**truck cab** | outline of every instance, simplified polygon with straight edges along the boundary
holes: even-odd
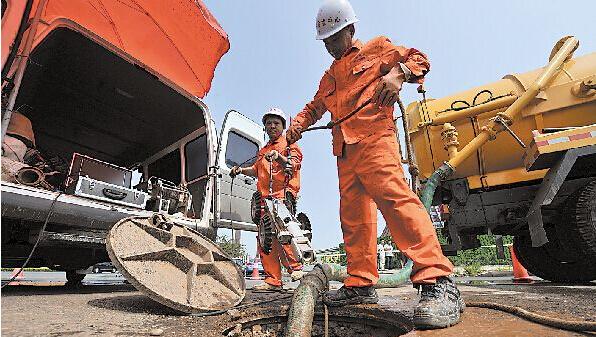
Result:
[[[28,120],[35,141],[26,145],[27,156],[10,157],[10,141],[20,142],[19,135],[8,132],[3,138],[1,195],[2,209],[2,267],[19,267],[30,257],[27,267],[44,266],[66,271],[69,282],[82,280],[80,270],[109,259],[105,247],[105,237],[112,226],[121,219],[132,216],[149,216],[158,211],[214,240],[219,227],[256,231],[250,216],[250,199],[256,188],[255,179],[241,175],[232,181],[228,174],[233,165],[252,165],[256,153],[264,144],[263,128],[235,110],[227,113],[221,130],[217,133],[210,111],[203,101],[169,78],[106,40],[76,23],[63,20],[52,24],[33,45],[17,92],[11,121],[22,117]],[[8,92],[3,82],[3,94]],[[3,99],[3,117],[6,112]]]

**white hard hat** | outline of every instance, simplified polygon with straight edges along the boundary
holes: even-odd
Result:
[[[359,22],[350,3],[346,0],[325,0],[319,9],[317,16],[316,24],[317,34],[316,39],[321,40],[325,39],[331,36],[347,26],[356,22]]]
[[[274,116],[278,117],[282,119],[282,124],[285,130],[286,124],[286,120],[285,113],[279,108],[274,107],[270,109],[263,115],[262,122],[264,124],[265,124],[266,118],[269,116]]]

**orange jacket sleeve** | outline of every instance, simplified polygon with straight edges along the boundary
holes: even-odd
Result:
[[[307,128],[315,123],[322,118],[323,114],[327,111],[324,101],[324,97],[328,95],[335,90],[335,81],[329,73],[325,72],[320,82],[318,90],[312,101],[308,103],[296,117],[292,120],[292,126],[299,126],[303,129]]]
[[[291,160],[293,168],[294,174],[300,170],[303,157],[303,155],[301,150],[298,145],[294,143],[294,144],[290,145],[290,152],[292,157]]]
[[[388,70],[394,67],[399,63],[404,64],[412,73],[413,77],[409,82],[416,83],[423,83],[424,77],[430,69],[430,64],[426,55],[415,48],[409,48],[401,46],[397,46],[392,44],[389,38],[383,37],[379,37],[376,42],[380,45],[382,51],[381,60],[383,64],[388,66]]]

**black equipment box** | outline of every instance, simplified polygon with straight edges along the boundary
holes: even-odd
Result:
[[[144,209],[148,198],[148,194],[131,188],[132,176],[132,171],[125,168],[110,164],[90,157],[75,153],[72,160],[70,169],[66,184],[66,192],[72,194],[83,197],[122,205],[137,208]]]

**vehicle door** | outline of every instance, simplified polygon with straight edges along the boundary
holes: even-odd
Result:
[[[229,174],[233,166],[249,167],[253,165],[256,160],[257,152],[265,145],[263,127],[236,111],[231,110],[225,116],[220,135],[217,157],[217,163],[220,173],[218,193],[219,201],[219,208],[218,227],[230,228],[256,231],[256,226],[252,223],[250,207],[252,195],[256,190],[256,178],[241,174],[232,179]]]

